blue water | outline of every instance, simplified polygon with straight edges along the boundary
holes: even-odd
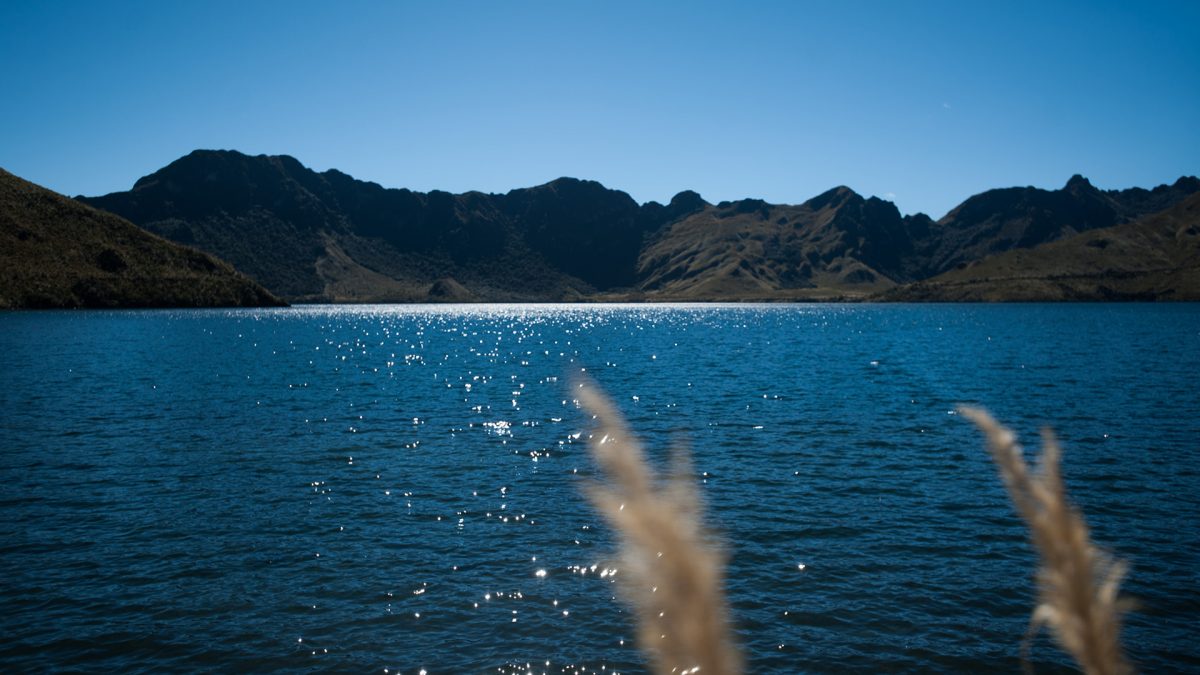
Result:
[[[1132,562],[1125,590],[1141,604],[1124,631],[1130,656],[1147,672],[1200,670],[1200,305],[806,306],[313,307],[277,310],[0,313],[0,665],[3,671],[345,671],[407,673],[644,673],[629,613],[608,568],[615,565],[612,534],[580,493],[597,476],[585,448],[590,422],[573,401],[569,380],[583,368],[616,400],[659,463],[677,441],[690,445],[710,524],[730,551],[727,590],[750,672],[1017,671],[1033,598],[1033,555],[974,428],[953,412],[956,403],[983,403],[1034,447],[1041,425],[1054,425],[1065,444],[1064,474],[1098,541]],[[1044,635],[1031,644],[1038,671],[1066,671],[1065,658]]]

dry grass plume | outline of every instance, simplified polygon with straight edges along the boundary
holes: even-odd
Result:
[[[641,447],[612,403],[588,383],[579,383],[577,400],[598,422],[589,447],[608,481],[589,490],[591,499],[614,528],[621,542],[621,576],[637,613],[640,645],[660,675],[736,675],[742,671],[742,661],[733,641],[722,587],[723,555],[703,535],[699,502],[685,455],[678,453],[673,476],[661,481],[647,464]],[[959,411],[983,430],[990,451],[1019,515],[1026,521],[1040,561],[1037,573],[1039,600],[1031,619],[1030,634],[1047,625],[1058,642],[1088,675],[1120,675],[1134,672],[1120,645],[1121,617],[1128,603],[1118,597],[1118,587],[1127,567],[1094,546],[1081,513],[1068,501],[1060,470],[1060,446],[1049,430],[1044,434],[1042,458],[1036,472],[1029,468],[1013,433],[980,409],[964,407]]]
[[[682,674],[735,675],[741,672],[741,660],[732,640],[722,585],[723,555],[705,539],[701,526],[699,501],[683,453],[678,454],[673,477],[661,482],[646,463],[641,446],[611,402],[587,383],[578,385],[578,401],[599,423],[591,439],[591,451],[609,481],[590,490],[591,499],[617,532],[621,545],[621,578],[637,612],[640,644],[658,674]]]
[[[984,431],[989,449],[1016,508],[1029,527],[1033,543],[1040,559],[1037,575],[1039,591],[1038,604],[1031,619],[1031,633],[1048,624],[1059,643],[1076,661],[1086,674],[1111,675],[1134,672],[1120,645],[1121,616],[1127,604],[1118,597],[1118,586],[1126,570],[1125,564],[1112,558],[1092,544],[1083,516],[1067,499],[1059,465],[1061,448],[1051,432],[1044,432],[1042,458],[1037,472],[1032,473],[1012,432],[998,423],[986,411],[962,406],[959,411]]]

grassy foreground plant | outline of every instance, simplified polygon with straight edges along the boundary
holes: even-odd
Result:
[[[588,383],[579,383],[577,396],[581,404],[599,423],[589,442],[593,456],[610,481],[589,490],[592,500],[615,529],[621,543],[622,576],[637,613],[640,644],[659,674],[705,674],[734,675],[742,671],[742,661],[733,643],[722,587],[723,556],[703,537],[699,505],[686,456],[677,453],[673,475],[661,482],[646,462],[641,446],[611,402]],[[1061,449],[1051,432],[1044,432],[1043,455],[1037,471],[1031,471],[1013,434],[981,409],[962,407],[959,411],[984,431],[989,449],[1016,508],[1029,527],[1040,561],[1037,573],[1040,599],[1031,619],[1031,631],[1048,624],[1057,640],[1088,675],[1119,675],[1134,672],[1120,645],[1120,619],[1128,604],[1116,594],[1126,566],[1095,547],[1081,513],[1068,502],[1059,466]]]
[[[599,422],[589,446],[598,463],[610,480],[606,485],[596,486],[589,492],[593,501],[617,532],[621,543],[621,575],[637,612],[640,644],[659,674],[735,675],[741,672],[741,660],[731,638],[722,586],[723,559],[717,548],[705,541],[700,521],[700,507],[685,457],[679,452],[672,477],[661,483],[646,463],[641,447],[612,403],[587,383],[578,385],[578,400]]]
[[[1061,448],[1051,432],[1044,432],[1042,458],[1038,472],[1031,472],[1013,433],[981,409],[962,407],[959,411],[984,431],[988,446],[1017,511],[1029,526],[1032,540],[1040,559],[1038,573],[1039,601],[1031,619],[1031,632],[1043,625],[1049,625],[1055,637],[1086,673],[1100,675],[1130,673],[1134,670],[1122,652],[1119,636],[1121,616],[1127,604],[1117,597],[1119,583],[1125,572],[1125,565],[1099,550],[1090,540],[1088,529],[1080,512],[1068,502],[1059,466]]]

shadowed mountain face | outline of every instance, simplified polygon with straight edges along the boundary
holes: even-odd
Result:
[[[502,194],[428,192],[384,188],[332,170],[317,174],[287,156],[249,156],[230,151],[197,151],[138,181],[131,191],[81,200],[125,217],[154,232],[219,255],[276,292],[292,299],[332,301],[556,300],[597,299],[764,300],[855,298],[928,277],[992,254],[1123,223],[1169,207],[1200,188],[1195,177],[1150,190],[1099,191],[1078,175],[1057,192],[1024,187],[994,190],[972,197],[936,223],[923,214],[903,217],[892,203],[838,187],[799,205],[776,205],[752,199],[710,205],[694,192],[681,192],[667,204],[638,204],[628,195],[593,182],[567,178]]]
[[[931,276],[984,257],[1017,248],[1028,248],[1086,231],[1118,225],[1173,206],[1189,195],[1200,190],[1200,181],[1194,177],[1181,178],[1172,185],[1162,185],[1150,191],[1138,188],[1118,191],[1103,191],[1094,187],[1083,177],[1076,175],[1061,190],[1048,191],[1030,187],[992,190],[969,198],[939,221],[926,239],[919,244],[922,257],[928,262],[923,276]]]
[[[625,193],[604,188],[600,183],[563,178],[541,186],[495,195],[472,192],[457,195],[439,191],[421,193],[403,189],[386,189],[333,170],[317,174],[290,157],[249,156],[229,151],[197,151],[138,181],[132,191],[82,200],[127,217],[153,232],[218,253],[268,286],[289,297],[328,300],[425,300],[437,280],[447,278],[486,299],[572,299],[602,289],[633,285],[637,256],[647,234],[661,225],[672,209],[655,204],[641,207]]]
[[[1029,249],[1015,249],[891,292],[881,299],[917,301],[1047,301],[1072,300],[1200,300],[1200,193],[1194,193],[1172,207],[1132,222],[1091,230]]]
[[[269,306],[283,303],[263,288],[211,255],[153,236],[124,219],[77,202],[0,170],[0,308],[150,307]]]

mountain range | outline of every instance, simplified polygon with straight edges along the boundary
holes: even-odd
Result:
[[[88,206],[28,182],[0,169],[0,308],[159,307],[259,306],[284,304],[277,297],[212,255],[162,239],[115,215]]]
[[[564,178],[502,194],[427,192],[383,188],[334,170],[315,172],[291,158],[200,149],[143,178],[128,191],[70,200],[4,173],[1,213],[6,248],[4,304],[37,306],[273,303],[278,297],[304,302],[791,300],[1199,299],[1194,285],[1197,178],[1189,176],[1153,189],[1101,190],[1075,175],[1059,190],[1019,187],[991,190],[969,198],[937,221],[923,214],[902,215],[893,203],[839,186],[795,206],[749,199],[711,204],[693,191],[682,191],[668,202],[639,204],[627,194],[592,181]],[[155,276],[179,280],[206,268],[247,281],[211,255],[223,259],[271,292],[247,285],[231,295],[168,298],[133,291]],[[131,241],[139,226],[152,233],[141,247],[160,268],[143,270],[137,250],[112,246],[113,241]],[[174,268],[163,267],[166,239],[176,243]],[[57,291],[47,291],[46,270],[58,270]],[[83,252],[73,242],[91,241]]]
[[[1169,208],[1142,218],[1110,227],[1093,229],[1029,249],[1017,248],[955,269],[928,280],[897,287],[885,293],[883,299],[920,301],[1200,300],[1200,195],[1198,191]]]
[[[1077,175],[1058,190],[1019,187],[991,190],[969,198],[938,221],[923,214],[902,215],[893,203],[839,186],[798,205],[771,204],[755,198],[712,204],[693,191],[679,192],[668,204],[638,203],[627,194],[592,181],[566,178],[501,194],[428,192],[384,188],[334,170],[315,172],[289,156],[251,156],[233,151],[198,150],[137,181],[131,190],[78,200],[121,216],[158,235],[212,253],[290,301],[346,302],[431,301],[709,300],[810,300],[902,297],[893,289],[954,271],[1014,249],[1029,249],[1085,232],[1122,225],[1175,206],[1200,190],[1200,180],[1190,176],[1153,189],[1099,190]]]

